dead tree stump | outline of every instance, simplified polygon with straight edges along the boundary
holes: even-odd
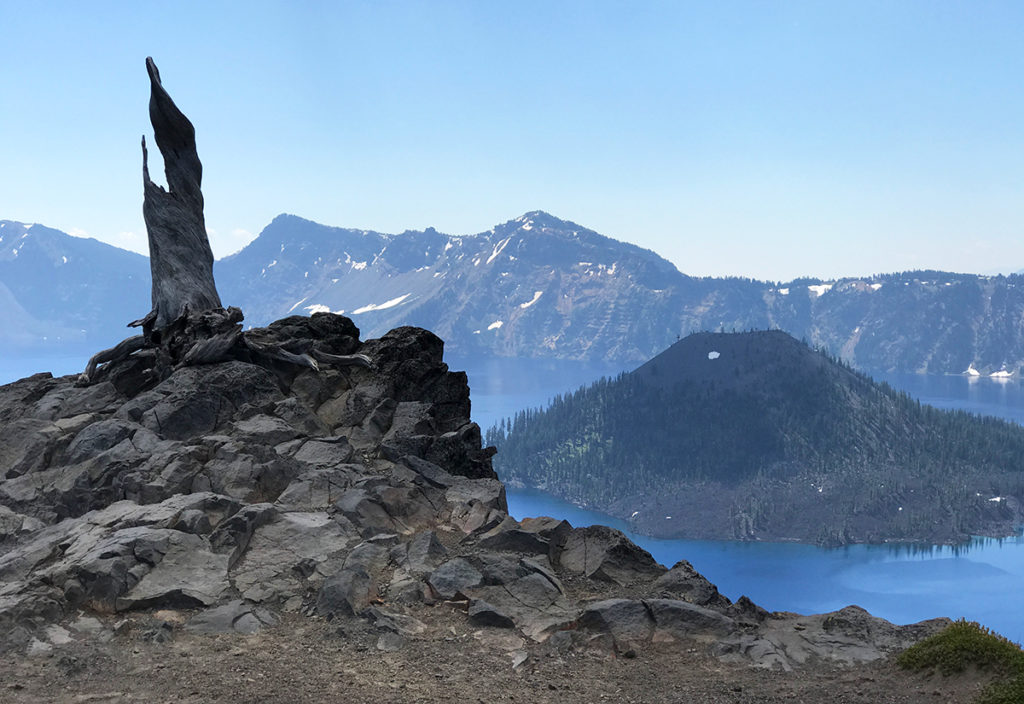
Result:
[[[176,367],[212,363],[233,359],[268,365],[274,362],[317,368],[319,362],[339,366],[373,366],[364,354],[338,355],[287,340],[271,344],[246,338],[241,325],[244,316],[238,307],[223,308],[213,277],[213,257],[205,227],[203,195],[201,191],[202,167],[197,151],[194,126],[178,108],[163,86],[159,71],[152,58],[145,59],[151,87],[149,111],[157,145],[163,158],[167,190],[150,180],[146,139],[142,137],[144,201],[143,213],[148,235],[152,282],[152,309],[145,317],[128,324],[132,327],[141,327],[143,332],[93,356],[79,380],[85,385],[94,381],[100,364],[112,364],[132,356],[146,359],[154,382],[168,377]]]

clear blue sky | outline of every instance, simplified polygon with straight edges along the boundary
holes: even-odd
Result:
[[[454,235],[478,232],[538,208],[661,253],[687,273],[782,280],[805,274],[826,277],[918,268],[984,272],[1024,267],[1024,2],[845,2],[411,2],[32,2],[0,0],[0,218],[42,223],[143,251],[139,137],[149,132],[144,57],[153,55],[171,94],[197,127],[211,240],[218,255],[237,249],[279,213],[288,212],[333,225],[397,232],[431,226]]]

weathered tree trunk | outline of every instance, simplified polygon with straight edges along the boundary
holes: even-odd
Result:
[[[143,213],[148,233],[152,280],[152,314],[143,319],[143,328],[147,338],[156,335],[155,343],[159,344],[161,332],[186,311],[199,312],[222,307],[213,276],[213,257],[206,231],[203,211],[204,201],[201,191],[202,166],[198,156],[193,125],[177,107],[162,85],[158,69],[150,57],[145,61],[151,84],[149,111],[157,144],[163,157],[168,191],[150,180],[145,137],[142,142],[144,193]]]
[[[268,366],[279,364],[319,369],[319,362],[337,367],[354,366],[373,368],[372,360],[361,354],[334,355],[311,342],[300,350],[293,341],[248,340],[242,329],[243,312],[235,307],[223,308],[213,277],[213,257],[206,232],[201,188],[202,166],[197,153],[194,128],[163,88],[157,67],[150,57],[145,61],[151,84],[150,117],[163,159],[168,188],[164,189],[149,178],[147,142],[142,138],[144,195],[143,212],[148,234],[152,281],[152,309],[146,316],[128,325],[143,328],[143,335],[127,339],[116,346],[95,354],[80,377],[80,384],[91,384],[100,372],[99,364],[111,365],[143,351],[149,358],[146,367],[147,378],[156,381],[167,378],[176,368],[236,359]]]

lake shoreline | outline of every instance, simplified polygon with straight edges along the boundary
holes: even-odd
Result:
[[[702,497],[690,486],[686,506],[691,507],[690,513],[678,503],[673,503],[670,508],[656,497],[650,503],[633,498],[615,501],[610,506],[595,506],[571,497],[552,492],[542,487],[532,487],[515,480],[505,482],[509,490],[537,492],[568,503],[582,510],[596,513],[628,526],[631,533],[659,540],[704,540],[752,543],[789,543],[831,548],[839,548],[852,545],[908,545],[963,546],[976,537],[997,539],[1018,537],[1024,522],[1024,501],[1015,496],[1003,497],[1007,510],[1012,511],[1012,517],[979,522],[964,531],[955,533],[947,528],[914,535],[859,539],[857,533],[849,532],[839,536],[832,534],[824,539],[797,537],[788,531],[779,531],[776,526],[761,528],[746,534],[738,534],[730,522],[729,510],[732,499],[717,487],[705,489]],[[805,534],[814,528],[814,522],[805,516],[802,524]],[[672,521],[671,526],[659,530],[663,519]],[[663,518],[651,518],[650,513]]]
[[[578,507],[539,490],[508,489],[509,514],[518,519],[543,515],[566,520],[576,528],[600,523],[620,530],[667,568],[684,559],[733,601],[744,595],[768,610],[808,614],[830,612],[855,604],[895,624],[908,624],[936,617],[965,618],[981,623],[1014,640],[1024,640],[1024,613],[1008,607],[1010,595],[1017,594],[1024,579],[1024,531],[1002,538],[978,536],[956,545],[900,542],[876,544],[856,543],[831,548],[802,542],[660,539],[637,534],[625,520]]]

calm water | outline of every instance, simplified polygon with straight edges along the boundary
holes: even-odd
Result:
[[[761,543],[722,541],[660,540],[632,534],[625,522],[580,508],[541,492],[522,490],[508,492],[510,513],[518,518],[543,514],[567,519],[574,527],[600,523],[619,528],[667,567],[684,558],[732,600],[744,594],[767,609],[821,614],[853,603],[895,623],[909,623],[938,616],[965,617],[982,623],[1019,642],[1024,640],[1024,609],[1020,609],[1020,597],[1024,584],[1024,538],[978,539],[966,546],[850,546],[831,550],[795,543]]]
[[[621,372],[631,370],[633,366],[553,360],[494,359],[482,361],[469,361],[456,358],[446,360],[451,370],[467,370],[471,390],[472,418],[485,431],[501,419],[527,408],[544,406],[557,394],[569,392],[606,376],[614,377]]]
[[[833,550],[789,543],[659,540],[630,535],[666,566],[686,558],[733,600],[744,594],[768,609],[809,613],[830,611],[852,603],[899,624],[938,616],[965,617],[978,621],[1015,640],[1024,640],[1024,612],[1019,601],[1024,590],[1024,539],[977,540],[966,546],[917,548],[857,545]],[[472,390],[473,418],[483,429],[523,408],[542,406],[555,394],[571,391],[581,385],[627,369],[622,366],[550,361],[496,360],[475,363],[449,359],[451,369],[467,369]],[[953,376],[885,375],[878,378],[932,405],[998,416],[1024,425],[1024,389],[1018,380],[1000,381]],[[626,530],[625,522],[576,507],[540,492],[512,491],[508,498],[514,516],[548,515],[563,518],[578,526],[601,522]],[[77,373],[85,366],[83,356],[34,360],[0,359],[0,384],[40,371],[51,371],[55,375]]]
[[[980,622],[1017,641],[1024,641],[1024,611],[1020,602],[1024,587],[1024,538],[977,539],[967,546],[851,546],[832,550],[801,544],[716,541],[658,540],[632,534],[625,522],[581,508],[537,491],[510,491],[510,512],[517,517],[548,515],[566,519],[576,526],[603,523],[623,530],[666,566],[686,558],[732,600],[744,594],[768,609],[811,613],[831,611],[853,603],[895,623],[908,623],[939,616],[964,617]],[[543,406],[554,395],[625,369],[612,366],[596,367],[579,363],[547,362],[537,367],[520,360],[508,363],[493,360],[486,365],[466,364],[472,390],[473,418],[485,429],[501,418],[527,407]],[[1024,424],[1024,388],[1018,380],[971,379],[963,376],[888,374],[877,378],[933,406],[995,416]]]

